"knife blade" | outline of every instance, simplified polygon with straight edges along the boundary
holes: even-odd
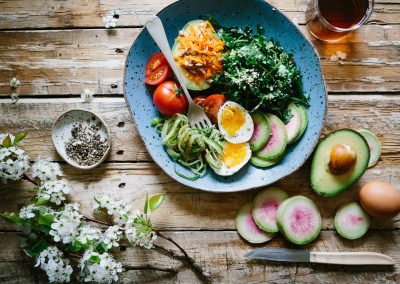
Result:
[[[370,252],[311,252],[306,249],[297,249],[275,248],[257,248],[245,254],[245,259],[256,259],[276,261],[295,262],[306,262],[330,264],[351,265],[394,265],[395,263],[391,257],[380,253]]]

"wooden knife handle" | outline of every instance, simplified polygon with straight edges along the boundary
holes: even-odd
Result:
[[[393,265],[395,264],[394,260],[390,257],[386,255],[378,253],[370,252],[310,252],[310,262],[317,263],[335,264],[348,265]]]

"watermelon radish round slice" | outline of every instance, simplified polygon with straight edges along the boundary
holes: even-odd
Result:
[[[254,166],[262,168],[267,168],[272,166],[276,164],[281,160],[284,155],[281,155],[281,156],[275,159],[271,160],[266,160],[259,158],[256,156],[252,156],[250,159],[250,163]]]
[[[288,140],[288,144],[290,144],[294,142],[297,137],[298,137],[302,127],[302,120],[301,113],[298,107],[292,102],[288,106],[286,111],[290,112],[292,116],[287,124],[284,125],[287,134]]]
[[[376,165],[381,155],[381,144],[379,140],[375,134],[365,129],[360,129],[358,130],[357,130],[366,140],[368,144],[370,152],[370,157],[368,165],[368,168],[372,167]]]
[[[275,235],[263,231],[257,226],[253,219],[252,214],[252,203],[248,202],[239,209],[236,218],[236,228],[240,236],[244,238],[247,241],[251,243],[263,243],[268,241],[272,239]]]
[[[270,233],[274,233],[278,232],[278,228],[276,222],[276,213],[280,204],[290,196],[284,191],[276,187],[270,187],[262,191],[257,194],[253,202],[253,206],[252,215],[254,220],[258,227],[265,231]]]
[[[352,240],[357,239],[361,237],[368,231],[370,224],[370,219],[368,215],[357,202],[352,202],[345,204],[341,205],[337,211],[335,216],[334,223],[335,228],[339,235],[340,235],[344,238]]]
[[[303,196],[295,196],[285,200],[278,209],[276,219],[279,231],[281,231],[288,240],[295,244],[301,245],[310,243],[317,238],[320,232],[322,224],[321,217],[318,208],[312,200]]]
[[[270,123],[270,127],[271,131],[269,138],[266,145],[258,152],[256,154],[257,157],[266,160],[273,160],[281,156],[284,152],[286,148],[287,144],[287,136],[285,128],[283,122],[276,116],[272,114],[268,114],[267,116]]]
[[[299,105],[297,106],[300,112],[301,120],[301,127],[298,135],[293,142],[293,143],[297,141],[304,133],[307,127],[308,123],[308,114],[306,109],[303,105]]]
[[[254,152],[256,152],[263,148],[266,144],[270,135],[270,125],[267,116],[263,113],[259,111],[256,111],[251,114],[252,119],[254,124],[254,129],[253,134],[249,142],[251,150]]]

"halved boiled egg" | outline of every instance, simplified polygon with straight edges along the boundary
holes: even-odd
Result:
[[[252,153],[250,147],[248,143],[241,143],[235,144],[225,141],[222,146],[223,146],[223,151],[221,157],[221,168],[216,168],[212,167],[216,174],[223,176],[228,176],[232,175],[238,171],[250,160]]]
[[[227,101],[224,105],[222,105],[218,112],[218,126],[220,131],[224,136],[226,140],[232,143],[243,143],[249,141],[252,136],[254,129],[254,125],[251,117],[247,110],[240,105],[236,103],[231,101]]]

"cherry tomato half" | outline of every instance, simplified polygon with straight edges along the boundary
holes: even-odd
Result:
[[[168,63],[165,57],[162,52],[158,52],[158,53],[153,54],[149,59],[146,65],[145,73],[146,77],[151,73],[153,72],[161,66],[164,65],[168,65]]]
[[[145,77],[145,83],[149,84],[150,85],[158,85],[165,81],[169,76],[170,74],[170,67],[167,65],[161,65],[161,66],[151,73]]]
[[[153,97],[153,101],[155,105],[159,112],[167,116],[171,116],[177,113],[185,113],[188,106],[188,102],[185,96],[182,92],[178,87],[174,81],[166,81],[158,86],[155,91]]]
[[[202,95],[198,95],[200,96],[197,96],[193,98],[193,102],[198,105],[203,107],[203,103],[206,98],[206,96]]]
[[[204,109],[205,112],[210,119],[212,123],[217,124],[218,122],[218,111],[222,105],[226,102],[226,97],[222,94],[214,94],[209,96],[203,101],[202,105]]]

